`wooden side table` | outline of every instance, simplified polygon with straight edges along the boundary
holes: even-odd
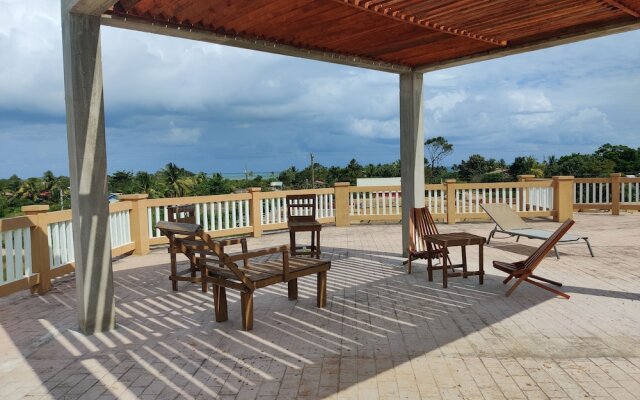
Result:
[[[479,236],[463,232],[457,232],[455,233],[429,235],[423,236],[426,242],[442,248],[441,250],[444,255],[441,266],[433,266],[431,257],[427,257],[428,263],[427,269],[428,275],[428,281],[433,281],[433,270],[443,270],[443,288],[447,288],[448,284],[448,277],[455,277],[460,276],[465,277],[479,275],[479,283],[483,284],[484,271],[483,266],[483,246],[487,240],[483,236]],[[471,272],[467,271],[467,263],[466,246],[479,245],[479,270]],[[462,264],[457,264],[447,265],[448,261],[449,247],[461,247],[462,255]],[[455,272],[456,268],[462,268],[462,272]],[[454,269],[454,272],[447,272],[449,268]]]

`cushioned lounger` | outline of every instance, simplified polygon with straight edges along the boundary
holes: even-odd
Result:
[[[490,233],[487,239],[487,245],[497,232],[507,234],[511,236],[516,236],[518,241],[521,236],[533,239],[547,240],[554,232],[532,228],[507,204],[481,204],[481,206],[493,221],[495,222],[496,226]],[[571,235],[565,234],[557,243],[575,242],[580,240],[584,240],[592,257],[595,256],[593,252],[587,237],[579,235]],[[554,250],[557,258],[559,258],[559,254],[555,245]]]

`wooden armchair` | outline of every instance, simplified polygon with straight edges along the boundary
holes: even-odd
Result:
[[[421,208],[412,208],[410,212],[410,221],[409,225],[410,233],[410,246],[408,249],[408,259],[402,263],[407,265],[407,272],[412,273],[412,261],[415,259],[442,258],[444,254],[445,250],[439,246],[435,246],[425,241],[424,237],[428,235],[434,235],[439,234],[437,227],[434,220],[427,207]],[[448,259],[450,265],[450,260]]]
[[[508,274],[507,278],[503,279],[503,284],[508,283],[512,278],[516,278],[516,282],[507,290],[506,296],[508,296],[523,282],[527,282],[546,290],[568,299],[571,297],[567,294],[537,281],[544,282],[561,287],[562,283],[550,280],[533,274],[533,272],[544,258],[555,246],[572,226],[575,222],[570,219],[566,221],[554,232],[549,237],[534,253],[525,260],[513,263],[498,261],[493,262],[494,267]]]
[[[253,325],[253,292],[257,289],[281,282],[287,282],[289,299],[297,299],[298,295],[297,278],[312,274],[317,274],[317,306],[321,308],[326,306],[326,295],[327,273],[331,266],[330,261],[307,258],[289,257],[289,249],[287,245],[234,254],[224,253],[224,246],[237,243],[237,239],[231,240],[215,240],[205,233],[200,225],[184,223],[160,222],[155,226],[167,236],[171,236],[177,248],[190,258],[197,258],[196,262],[203,273],[203,286],[212,282],[215,313],[216,321],[220,322],[228,320],[226,288],[234,289],[240,291],[241,301],[242,324],[244,330],[251,330]],[[217,258],[197,257],[192,249],[194,239],[199,243],[197,249],[201,248],[214,254]],[[281,259],[272,259],[249,262],[250,259],[281,253]],[[237,263],[243,261],[242,266]]]

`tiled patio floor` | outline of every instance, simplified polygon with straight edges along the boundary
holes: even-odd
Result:
[[[229,291],[229,322],[215,323],[211,296],[200,292],[197,284],[182,284],[176,293],[170,291],[166,250],[160,247],[144,257],[130,256],[114,263],[118,330],[89,337],[76,333],[75,288],[72,276],[55,283],[53,291],[42,297],[19,294],[0,300],[0,398],[178,398],[297,399],[328,398],[349,399],[444,398],[495,399],[540,398],[607,398],[632,399],[640,396],[640,215],[606,215],[576,214],[577,223],[572,231],[589,235],[597,257],[591,258],[584,243],[561,246],[561,260],[549,256],[538,270],[540,274],[563,282],[572,299],[566,300],[524,283],[510,298],[505,298],[501,275],[489,265],[493,259],[516,260],[539,245],[539,241],[504,239],[485,247],[486,283],[480,287],[477,278],[451,278],[448,290],[442,288],[438,273],[434,282],[427,282],[423,262],[408,276],[402,267],[400,225],[367,225],[347,228],[324,227],[322,237],[324,255],[332,258],[327,309],[315,308],[315,276],[301,280],[299,301],[288,301],[285,284],[256,291],[254,331],[242,332],[237,292]],[[280,233],[249,240],[249,248],[288,243],[288,234]],[[460,230],[486,235],[491,224],[440,225],[442,233]],[[557,226],[549,222],[535,222],[541,229]],[[472,248],[469,259],[475,260],[478,254]]]

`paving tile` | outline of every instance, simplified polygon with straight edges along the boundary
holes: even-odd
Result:
[[[35,398],[166,399],[186,398],[257,399],[535,399],[634,398],[640,391],[640,311],[638,247],[622,245],[640,237],[637,213],[615,217],[577,212],[575,230],[589,235],[597,257],[591,258],[582,245],[563,245],[560,259],[548,258],[539,267],[540,274],[563,282],[572,300],[558,299],[532,286],[523,285],[507,299],[501,275],[489,267],[494,259],[513,261],[525,258],[540,243],[532,240],[495,239],[485,250],[486,280],[481,287],[475,279],[450,279],[449,289],[443,289],[438,273],[432,283],[426,280],[425,263],[418,261],[409,276],[402,265],[400,225],[390,224],[355,225],[347,228],[323,227],[323,254],[333,262],[328,281],[328,306],[324,309],[315,308],[315,276],[299,280],[299,300],[288,301],[284,284],[256,290],[254,302],[254,331],[241,332],[239,295],[228,290],[229,322],[215,323],[210,293],[202,294],[197,284],[180,283],[178,292],[170,291],[166,247],[158,246],[147,255],[126,257],[113,262],[118,324],[117,331],[89,337],[78,335],[75,311],[75,284],[73,275],[58,279],[45,297],[20,293],[0,299],[0,399]],[[275,233],[249,239],[250,249],[288,243],[287,233]],[[462,223],[438,226],[443,232],[464,231],[486,236],[490,224]],[[544,220],[531,222],[544,230],[558,225]],[[451,251],[452,262],[460,262],[460,252]],[[604,262],[617,268],[602,268]]]

